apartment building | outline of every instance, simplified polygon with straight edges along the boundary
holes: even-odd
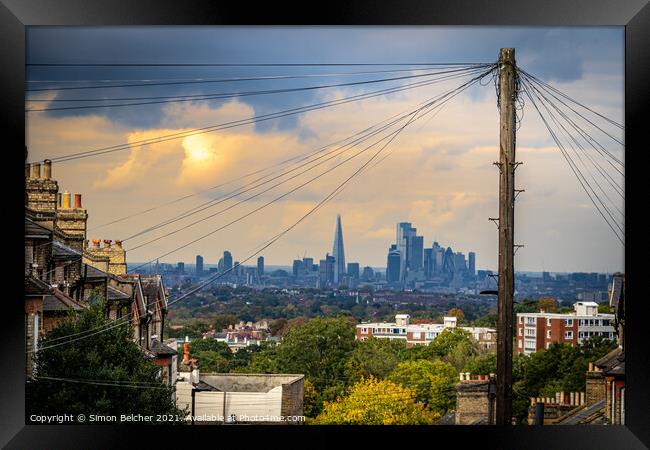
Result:
[[[380,339],[394,339],[405,340],[407,348],[416,345],[428,345],[445,330],[457,327],[457,317],[444,317],[442,324],[409,324],[410,316],[407,314],[399,314],[395,316],[395,323],[382,322],[380,323],[361,323],[356,326],[356,339],[363,341],[373,337]],[[482,348],[488,349],[492,348],[496,343],[496,330],[490,328],[480,327],[458,327],[469,332]]]
[[[614,314],[598,313],[598,304],[594,302],[587,302],[581,301],[574,304],[574,312],[566,314],[541,312],[535,313],[517,313],[517,342],[516,349],[518,353],[530,354],[542,349],[549,348],[552,343],[564,343],[574,345],[582,344],[583,340],[599,335],[607,339],[615,339]]]

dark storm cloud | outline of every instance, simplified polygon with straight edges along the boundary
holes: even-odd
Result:
[[[582,78],[585,62],[606,61],[614,68],[622,68],[622,28],[531,28],[393,27],[354,28],[342,27],[283,28],[279,27],[145,27],[57,28],[40,27],[28,29],[28,61],[63,63],[195,63],[200,62],[267,63],[316,62],[322,63],[431,62],[495,62],[500,47],[516,46],[518,62],[527,70],[546,80],[569,81]],[[314,73],[335,73],[370,69],[343,67],[308,68],[266,67],[29,67],[28,78],[34,80],[114,80],[219,78]],[[352,80],[375,79],[393,76],[377,74],[351,77],[332,77],[249,82],[214,83],[108,89],[58,91],[57,99],[144,97],[208,94],[337,83]],[[154,128],[160,123],[166,103],[129,107],[52,111],[47,114],[53,117],[81,116],[100,114],[115,122],[138,128]],[[296,93],[240,97],[241,101],[253,107],[257,116],[322,101],[326,89]],[[257,131],[294,129],[297,124],[298,116],[258,123]],[[354,93],[394,86],[399,82],[373,84],[345,90]],[[479,100],[492,93],[491,89],[473,89],[470,97]],[[215,109],[228,100],[210,100],[209,105]],[[52,87],[57,84],[31,83],[32,88]],[[82,103],[56,103],[50,106],[74,106]],[[200,127],[212,124],[195,124]]]

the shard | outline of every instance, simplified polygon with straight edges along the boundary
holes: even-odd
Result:
[[[337,284],[341,282],[346,269],[343,238],[342,231],[341,218],[340,213],[337,217],[333,250],[333,255],[335,259],[334,266],[334,283]]]

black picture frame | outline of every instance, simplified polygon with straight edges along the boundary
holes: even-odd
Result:
[[[24,327],[21,290],[15,280],[19,279],[20,263],[7,264],[1,329],[3,346],[0,427],[0,444],[9,448],[108,448],[131,447],[143,437],[148,448],[157,445],[172,446],[224,445],[223,439],[234,439],[242,445],[266,445],[270,442],[281,445],[344,444],[354,435],[360,434],[366,445],[429,445],[439,445],[442,439],[449,439],[454,447],[470,445],[480,448],[618,448],[633,449],[650,447],[650,398],[646,374],[649,358],[644,334],[641,268],[633,263],[633,253],[639,253],[643,232],[629,232],[642,212],[631,207],[633,198],[641,202],[644,189],[634,189],[630,183],[642,183],[644,166],[640,160],[647,126],[645,108],[648,103],[650,71],[650,7],[647,0],[506,1],[470,0],[380,2],[371,0],[316,4],[280,5],[270,1],[258,6],[249,2],[235,2],[152,0],[0,0],[1,83],[3,144],[2,171],[11,191],[2,196],[5,211],[3,243],[5,261],[21,258],[20,239],[8,239],[23,232],[23,186],[25,125],[24,102],[25,27],[36,25],[71,25],[88,26],[111,25],[426,25],[567,26],[611,25],[625,26],[625,135],[626,151],[626,183],[627,243],[631,245],[625,256],[627,294],[626,369],[626,426],[536,427],[441,426],[437,427],[305,427],[149,427],[102,425],[24,425]]]

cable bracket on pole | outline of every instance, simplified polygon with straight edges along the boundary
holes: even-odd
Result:
[[[500,218],[490,218],[487,220],[494,222],[498,230],[499,227],[499,223],[498,225],[499,219]]]
[[[514,244],[513,247],[515,247],[514,254],[516,254],[519,248],[525,247],[525,245],[521,244]]]
[[[513,162],[515,163],[510,163],[513,167],[513,171],[516,170],[518,166],[523,164],[523,162]]]
[[[516,201],[516,199],[519,194],[520,193],[525,192],[525,189],[515,189],[515,194],[514,198]]]

